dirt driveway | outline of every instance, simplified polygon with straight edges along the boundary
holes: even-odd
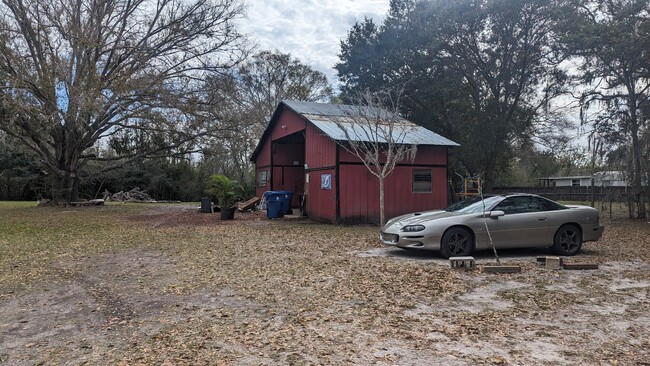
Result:
[[[0,363],[11,365],[55,364],[264,365],[346,364],[411,365],[649,365],[650,356],[650,261],[650,223],[617,219],[608,221],[604,240],[586,245],[583,255],[570,259],[575,262],[598,262],[600,269],[589,271],[553,271],[538,267],[534,259],[545,251],[502,251],[502,262],[524,266],[521,274],[492,274],[451,270],[447,262],[434,254],[384,248],[376,241],[376,227],[347,227],[322,225],[300,220],[269,221],[259,214],[240,214],[234,222],[221,223],[215,215],[199,214],[194,207],[174,206],[139,207],[111,206],[101,209],[77,209],[64,213],[30,209],[27,215],[13,211],[1,212],[7,218],[0,236]],[[476,254],[478,264],[494,263],[489,251]],[[48,231],[47,237],[32,233],[36,227]]]

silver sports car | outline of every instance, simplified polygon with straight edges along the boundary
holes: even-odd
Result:
[[[442,210],[413,213],[393,218],[382,228],[380,238],[384,244],[406,249],[410,248],[439,251],[444,258],[469,255],[473,250],[490,249],[490,238],[496,248],[551,247],[556,254],[566,256],[574,255],[580,251],[583,242],[597,241],[601,236],[605,227],[599,223],[599,211],[591,207],[576,205],[563,205],[540,196],[527,194],[477,196],[454,204]]]

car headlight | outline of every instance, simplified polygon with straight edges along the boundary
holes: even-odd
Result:
[[[417,232],[422,231],[426,228],[422,225],[408,225],[401,228],[401,231],[406,232]]]

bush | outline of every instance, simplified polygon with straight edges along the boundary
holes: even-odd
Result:
[[[234,206],[241,198],[241,188],[238,182],[229,179],[227,176],[219,174],[215,174],[210,177],[206,192],[214,198],[222,208],[229,208]]]

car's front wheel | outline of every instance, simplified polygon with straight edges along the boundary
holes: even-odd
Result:
[[[582,236],[580,230],[574,225],[567,224],[559,228],[554,237],[554,243],[552,247],[553,252],[559,255],[568,256],[572,256],[576,254],[580,251],[582,243]]]
[[[441,255],[446,258],[458,256],[466,256],[470,255],[473,249],[473,237],[469,231],[460,227],[455,227],[448,230],[443,236],[441,243]]]

